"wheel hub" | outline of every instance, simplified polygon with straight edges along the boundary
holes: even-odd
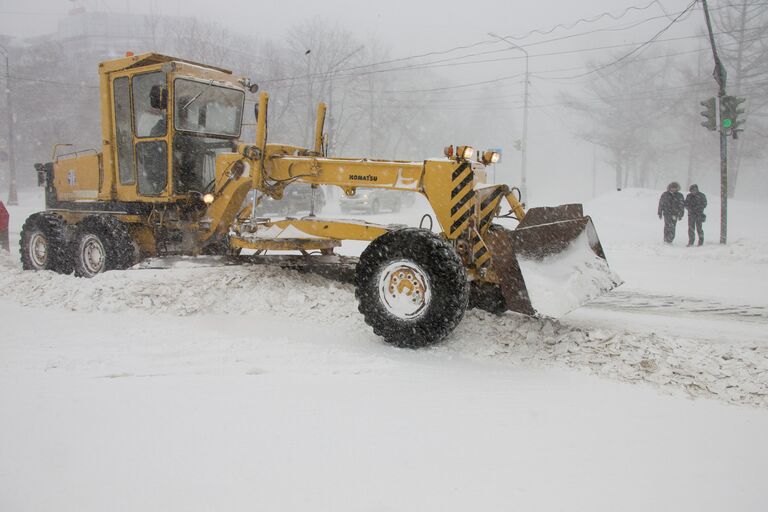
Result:
[[[105,260],[106,252],[99,238],[91,234],[89,234],[83,238],[81,245],[81,254],[83,266],[87,272],[93,275],[104,271]]]
[[[29,253],[30,259],[37,268],[43,269],[47,261],[47,254],[48,242],[46,237],[40,231],[32,235],[29,245]]]
[[[424,313],[431,299],[431,288],[428,276],[421,267],[411,261],[403,260],[398,260],[387,265],[380,273],[378,289],[381,301],[388,312],[398,318],[405,319],[415,319]]]

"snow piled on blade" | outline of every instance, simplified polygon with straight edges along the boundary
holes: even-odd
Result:
[[[523,275],[532,305],[539,314],[554,317],[560,317],[621,284],[621,279],[609,267],[607,261],[594,253],[589,244],[589,239],[586,231],[574,239],[566,251],[539,260],[518,255],[518,262]]]
[[[562,365],[627,382],[647,382],[673,392],[682,392],[693,397],[711,397],[729,402],[768,407],[768,347],[749,344],[731,345],[604,329],[580,329],[562,321],[532,318],[510,313],[498,317],[474,309],[468,312],[456,331],[445,341],[415,357],[427,357],[433,351],[471,358],[492,359],[513,366]],[[150,269],[107,272],[92,279],[80,279],[48,272],[22,272],[17,262],[4,255],[0,259],[0,287],[8,298],[24,305],[88,312],[116,312],[137,310],[155,314],[184,316],[206,314],[249,315],[257,326],[260,318],[289,318],[297,324],[328,325],[346,332],[359,333],[362,341],[373,337],[358,312],[353,287],[316,276],[269,266],[209,266],[210,259],[202,259],[206,266],[197,267],[187,259],[184,265],[166,270]]]

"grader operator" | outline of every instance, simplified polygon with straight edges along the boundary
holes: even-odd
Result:
[[[325,105],[319,104],[314,149],[267,142],[268,94],[259,94],[255,142],[240,141],[246,93],[255,93],[258,86],[228,70],[152,53],[105,61],[99,66],[102,149],[61,154],[57,145],[51,162],[36,165],[40,185],[45,186],[45,210],[30,216],[22,228],[20,249],[23,268],[92,277],[104,271],[126,269],[148,256],[177,255],[252,253],[251,260],[285,262],[275,251],[296,251],[299,261],[343,264],[334,251],[345,239],[371,242],[359,258],[353,260],[356,295],[366,322],[389,343],[417,348],[441,340],[457,326],[469,304],[498,314],[507,310],[536,315],[524,274],[529,269],[558,268],[563,275],[553,276],[557,284],[586,284],[574,305],[616,286],[592,223],[578,204],[525,210],[515,189],[504,185],[483,185],[484,167],[499,157],[493,152],[476,153],[470,146],[450,147],[443,158],[413,162],[331,157],[325,153],[323,132]],[[313,212],[302,218],[263,218],[255,216],[254,205],[262,195],[279,201],[291,183],[338,186],[350,197],[360,188],[397,190],[424,195],[432,207],[436,229],[380,225],[362,221],[318,218]],[[513,231],[494,223],[505,200],[509,207],[504,216],[519,222]],[[253,189],[254,202],[243,208],[245,196]]]

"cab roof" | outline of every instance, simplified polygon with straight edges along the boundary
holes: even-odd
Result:
[[[231,75],[233,71],[226,69],[217,67],[188,60],[156,53],[143,53],[145,54],[133,55],[102,62],[99,64],[100,72],[107,73],[156,64],[160,64],[168,62],[177,62],[184,63],[220,72]]]

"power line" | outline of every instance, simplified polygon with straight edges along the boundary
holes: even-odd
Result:
[[[651,38],[627,53],[609,63],[599,66],[589,71],[577,75],[573,75],[569,77],[548,77],[552,80],[565,80],[582,78],[616,65],[624,61],[633,55],[641,51],[649,45],[653,43],[664,33],[683,17],[686,13],[691,12],[692,9],[696,4],[698,0],[693,0],[685,9],[668,24],[658,32]]]
[[[634,46],[645,43],[632,42],[613,45],[608,45],[586,48],[536,54],[531,54],[529,58],[576,54],[606,49],[624,48],[630,46]],[[396,94],[405,93],[416,93],[429,92],[452,89],[457,87],[462,88],[468,87],[472,85],[478,85],[485,84],[486,80],[481,82],[474,82],[457,86],[447,86],[434,88],[418,89],[385,89],[379,92]],[[574,70],[579,69],[584,69],[585,66],[578,66],[574,67],[545,70],[530,75],[543,80],[556,79],[560,77],[551,77],[541,76],[540,73],[549,73]],[[642,61],[696,53],[706,51],[702,49],[698,49],[667,54],[641,59],[636,59],[633,61]],[[661,43],[692,39],[699,39],[705,36],[700,35],[694,35],[692,36],[683,36],[672,38],[662,39],[658,39],[652,43]],[[483,61],[473,61],[472,64],[483,62],[494,62],[525,59],[522,55],[500,59],[490,59]],[[500,81],[521,76],[523,74],[518,74],[505,77],[500,77]],[[754,38],[755,41],[761,38]],[[463,63],[457,63],[458,66]]]
[[[425,54],[386,61],[381,63],[360,65],[338,70],[334,75],[334,79],[345,78],[407,70],[426,69],[451,66],[466,65],[458,60],[478,56],[511,51],[515,49],[506,47],[505,48],[475,53],[433,61],[414,64],[401,67],[378,69],[356,73],[346,73],[350,71],[374,67],[382,64],[415,59],[429,54]],[[521,46],[526,48],[577,37],[581,37],[601,32],[611,32],[629,30],[649,21],[665,17],[658,16],[641,20],[631,25],[625,27],[597,29],[590,31],[536,42]],[[287,81],[295,81],[316,78],[322,78],[321,83],[329,80],[327,72],[319,72],[289,77],[263,80],[259,83],[264,84]],[[498,40],[491,41],[481,41],[475,44],[451,49],[439,52],[431,52],[430,54],[449,53],[457,49],[469,48],[485,44],[497,44]],[[497,59],[500,60],[515,60],[521,57],[514,57],[510,59]],[[474,61],[474,63],[480,63],[488,61]],[[442,63],[449,63],[444,65],[438,65]]]
[[[339,70],[340,73],[379,66],[388,64],[421,58],[434,55],[442,55],[465,49],[469,49],[483,45],[498,44],[499,40],[483,40],[469,45],[459,46],[445,50],[435,51],[394,59],[344,68]],[[654,0],[645,6],[630,6],[619,15],[615,16],[608,12],[602,13],[591,18],[581,18],[572,23],[570,27],[563,25],[558,25],[546,31],[535,29],[522,36],[504,36],[513,39],[524,39],[535,33],[546,35],[552,32],[558,27],[570,29],[582,22],[593,22],[606,17],[616,20],[620,19],[633,10],[643,11],[658,3],[658,0]],[[668,17],[667,15],[648,18],[626,27],[610,29],[598,29],[574,35],[556,38],[521,46],[527,47],[579,36],[587,35],[599,32],[628,30],[648,21]],[[283,81],[300,80],[322,77],[328,73],[312,73],[266,80],[260,83],[271,83]],[[465,58],[486,53],[492,53],[511,50],[505,47],[504,49],[467,55],[455,58]],[[392,70],[399,70],[404,68],[396,68]]]
[[[555,25],[546,30],[538,29],[534,29],[524,34],[515,36],[516,35],[504,36],[507,38],[518,40],[526,39],[534,34],[547,35],[558,29],[570,30],[581,23],[591,23],[596,22],[604,18],[608,17],[616,21],[622,18],[632,11],[641,11],[646,10],[657,3],[666,16],[666,12],[658,0],[653,0],[645,6],[631,6],[627,8],[618,15],[614,16],[609,12],[604,12],[588,18],[581,18],[568,24],[561,24]]]

